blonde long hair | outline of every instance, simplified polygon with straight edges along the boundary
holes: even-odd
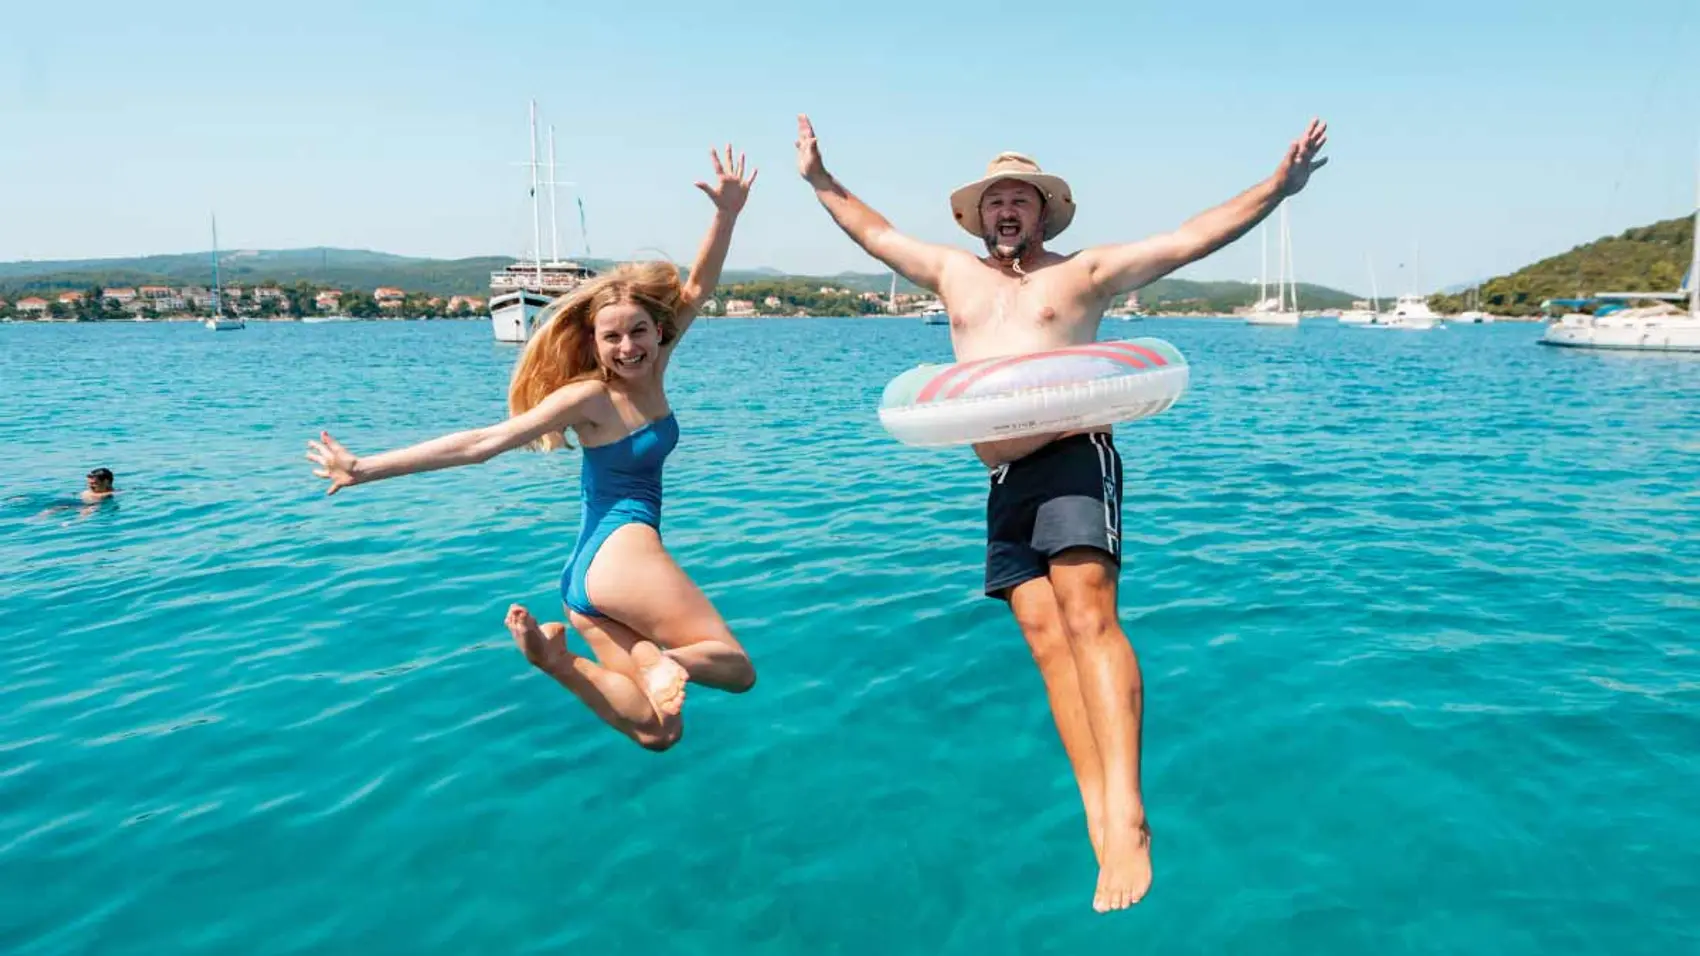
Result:
[[[529,411],[562,386],[595,377],[607,382],[611,373],[598,362],[593,321],[602,308],[620,304],[634,304],[644,309],[656,323],[661,346],[667,345],[677,337],[676,318],[685,302],[678,269],[668,262],[622,263],[607,273],[589,281],[547,306],[540,318],[540,329],[531,337],[515,367],[509,388],[509,412],[514,417]],[[569,445],[563,432],[550,432],[530,444],[533,448],[547,451]]]

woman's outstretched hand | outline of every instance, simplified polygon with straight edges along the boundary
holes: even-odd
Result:
[[[747,180],[744,176],[745,166],[745,155],[739,152],[734,166],[732,145],[727,143],[724,164],[718,151],[710,150],[716,176],[713,184],[699,181],[694,184],[709,196],[719,210],[735,216],[745,204],[751,187],[759,170],[751,170]]]
[[[354,473],[359,459],[325,431],[321,431],[319,441],[308,441],[307,459],[321,466],[312,473],[317,477],[329,479],[331,483],[325,494],[334,494],[342,488],[358,484],[359,480]]]

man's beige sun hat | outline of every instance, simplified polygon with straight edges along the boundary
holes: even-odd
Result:
[[[1075,214],[1075,206],[1069,186],[1063,178],[1042,172],[1035,160],[1020,153],[1002,152],[988,164],[986,175],[953,191],[950,200],[955,219],[964,229],[977,237],[983,236],[979,205],[982,194],[996,181],[1011,179],[1029,183],[1041,191],[1045,200],[1045,220],[1043,226],[1043,239],[1050,240],[1067,228]]]

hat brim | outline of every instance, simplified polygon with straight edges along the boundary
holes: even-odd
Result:
[[[1068,183],[1058,176],[1040,173],[1013,172],[1005,173],[999,172],[961,186],[951,193],[950,200],[955,220],[968,232],[977,237],[984,237],[979,207],[982,194],[994,183],[1005,180],[1014,180],[1029,183],[1041,191],[1045,198],[1045,217],[1043,239],[1050,240],[1066,229],[1071,222],[1075,212],[1075,204]]]

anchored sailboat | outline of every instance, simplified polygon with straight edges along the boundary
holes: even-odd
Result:
[[[1344,311],[1338,317],[1339,324],[1360,326],[1374,323],[1379,318],[1379,296],[1372,257],[1366,253],[1366,258],[1372,293],[1367,310],[1356,308]]]
[[[1288,223],[1287,206],[1284,202],[1279,211],[1279,235],[1277,295],[1273,298],[1265,298],[1267,258],[1266,226],[1260,228],[1260,251],[1259,300],[1245,316],[1248,325],[1296,327],[1300,324],[1296,286],[1292,276],[1291,242]],[[1287,305],[1290,292],[1291,306]]]
[[[1700,352],[1700,164],[1697,164],[1697,190],[1692,257],[1684,279],[1677,293],[1622,292],[1600,293],[1587,300],[1556,300],[1542,304],[1546,308],[1596,306],[1593,314],[1578,312],[1565,314],[1547,328],[1540,341],[1544,344],[1563,347],[1647,351]],[[1626,305],[1634,300],[1651,301],[1653,305],[1631,308]],[[1675,304],[1687,298],[1686,313]]]
[[[536,332],[539,315],[555,298],[570,293],[586,280],[596,276],[594,270],[580,263],[560,260],[557,218],[554,136],[553,126],[549,131],[549,178],[552,255],[548,262],[543,261],[538,186],[540,164],[537,157],[537,126],[536,105],[534,99],[530,105],[531,158],[527,164],[531,171],[530,195],[534,230],[533,257],[528,261],[522,258],[491,276],[491,297],[489,305],[494,336],[498,342],[523,344]]]
[[[245,320],[239,316],[226,316],[223,312],[221,285],[219,274],[219,258],[216,225],[216,213],[211,218],[212,242],[213,246],[212,255],[213,287],[212,294],[212,316],[205,321],[205,325],[208,329],[216,331],[238,330],[245,328]]]

